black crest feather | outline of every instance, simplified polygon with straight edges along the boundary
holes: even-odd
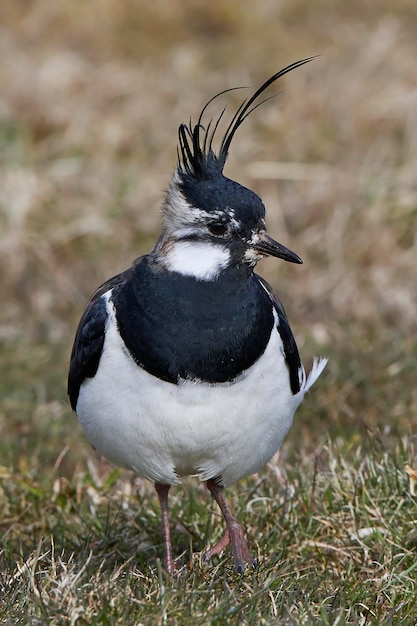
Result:
[[[220,96],[231,91],[242,89],[242,87],[237,87],[224,90],[212,97],[203,108],[196,123],[193,127],[191,120],[188,125],[181,124],[178,132],[179,136],[178,157],[179,169],[190,176],[200,179],[210,178],[211,176],[222,172],[229,153],[231,143],[236,132],[248,116],[257,108],[274,96],[256,102],[261,95],[270,85],[289,72],[309,62],[316,57],[312,56],[290,64],[273,75],[258,88],[251,97],[242,102],[227,127],[217,154],[213,151],[213,141],[219,125],[227,107],[222,110],[215,123],[211,119],[206,128],[202,124],[204,114],[209,105]]]

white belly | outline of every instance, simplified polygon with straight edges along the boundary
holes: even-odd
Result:
[[[202,481],[222,475],[223,484],[227,485],[260,469],[279,448],[292,423],[293,415],[303,396],[305,389],[295,396],[291,392],[288,372],[282,352],[282,343],[278,332],[273,332],[265,353],[237,382],[212,385],[205,383],[186,381],[178,385],[159,380],[142,369],[133,361],[116,330],[113,312],[108,304],[110,316],[106,329],[105,343],[98,370],[94,378],[88,379],[82,384],[76,409],[81,424],[89,440],[97,451],[118,465],[130,468],[139,475],[152,481],[171,484],[178,483],[183,475],[200,474]]]

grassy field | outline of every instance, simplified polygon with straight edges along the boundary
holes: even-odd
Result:
[[[417,493],[405,467],[417,468],[416,228],[417,224],[417,4],[411,0],[359,2],[289,0],[248,2],[158,0],[146,6],[138,0],[40,1],[2,0],[0,8],[0,517],[0,624],[94,625],[315,624],[417,624]],[[176,582],[168,579],[163,571],[159,508],[152,486],[94,456],[65,397],[68,360],[77,322],[90,294],[103,280],[128,266],[134,258],[149,250],[159,231],[161,197],[176,162],[176,134],[179,123],[195,117],[209,97],[225,88],[242,85],[254,87],[287,63],[315,54],[319,58],[282,80],[279,96],[257,111],[236,137],[226,174],[255,190],[265,201],[270,234],[299,254],[305,262],[300,267],[269,260],[257,267],[283,299],[306,366],[314,353],[331,357],[326,371],[301,408],[281,452],[263,472],[232,487],[227,493],[260,563],[259,571],[236,575],[228,552],[212,563],[202,563],[199,552],[222,534],[222,522],[205,489],[194,480],[172,491],[173,541],[184,569]],[[237,92],[226,97],[229,112],[241,101]]]

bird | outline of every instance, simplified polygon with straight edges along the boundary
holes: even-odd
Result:
[[[258,194],[223,174],[233,137],[249,115],[269,98],[260,99],[267,88],[288,73],[312,60],[313,56],[290,64],[273,75],[239,105],[220,141],[216,140],[226,107],[215,120],[202,124],[208,105],[230,88],[211,98],[201,111],[196,124],[180,124],[178,131],[178,161],[162,201],[162,231],[150,252],[134,261],[130,268],[104,282],[93,294],[81,318],[72,349],[68,380],[68,396],[88,441],[100,455],[154,483],[161,510],[165,570],[174,576],[179,571],[171,543],[168,496],[171,486],[180,484],[184,476],[198,476],[219,506],[225,522],[225,530],[220,540],[203,552],[205,560],[219,554],[230,544],[235,570],[241,574],[248,567],[257,567],[238,519],[231,512],[223,488],[259,471],[276,453],[291,426],[296,409],[327,363],[327,358],[315,357],[307,377],[283,306],[266,281],[254,271],[257,262],[269,256],[299,265],[300,257],[268,234],[265,223],[265,206]]]

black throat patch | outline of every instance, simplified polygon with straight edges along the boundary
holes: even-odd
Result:
[[[223,273],[218,281],[200,281],[188,276],[153,268],[145,256],[134,269],[132,279],[114,290],[112,298],[115,305],[118,328],[125,345],[135,362],[151,374],[163,380],[176,384],[182,379],[195,379],[210,383],[222,383],[233,380],[255,363],[265,350],[274,324],[273,309],[270,299],[255,275],[242,272],[235,268]]]

